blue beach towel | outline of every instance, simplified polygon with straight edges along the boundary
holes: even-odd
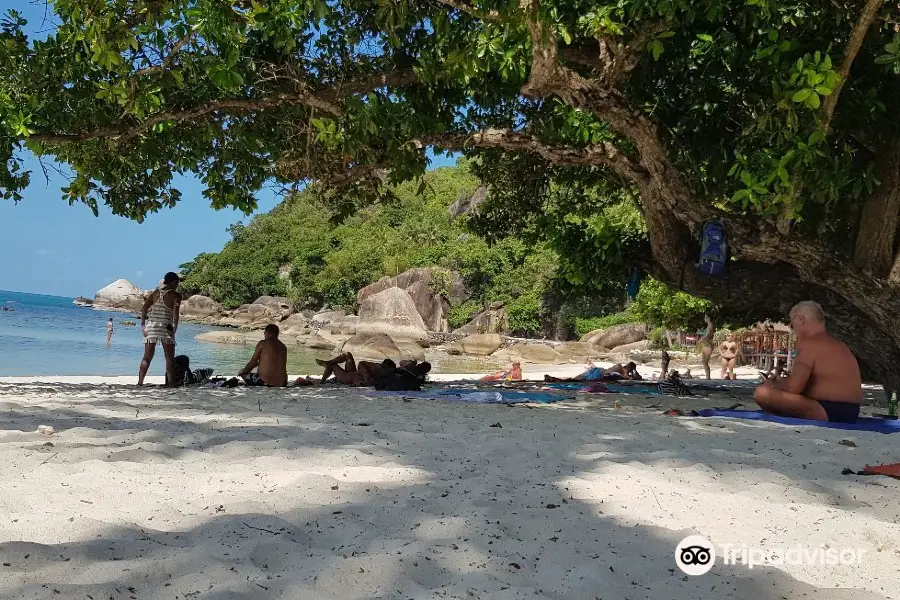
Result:
[[[570,399],[570,397],[562,396],[548,393],[506,390],[500,391],[488,391],[473,389],[458,389],[446,388],[444,389],[435,389],[419,392],[367,392],[367,395],[443,400],[453,402],[479,404],[504,404],[525,403],[529,402],[546,404]]]
[[[759,411],[731,410],[705,409],[696,412],[697,416],[704,417],[723,417],[774,422],[787,425],[802,426],[815,426],[834,429],[877,432],[884,433],[895,433],[900,432],[900,420],[891,420],[874,417],[861,417],[853,424],[821,421],[786,417],[782,417]]]

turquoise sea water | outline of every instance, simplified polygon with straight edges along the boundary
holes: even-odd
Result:
[[[124,320],[140,321],[127,313],[101,311],[75,306],[71,298],[0,291],[0,376],[67,375],[92,375],[111,376],[136,374],[143,352],[143,341],[139,325],[130,327],[120,324]],[[203,343],[194,339],[196,335],[217,328],[186,323],[181,323],[177,333],[177,353],[190,355],[192,367],[213,367],[217,374],[232,375],[248,361],[253,346],[231,346]],[[318,355],[292,351],[289,360],[289,371],[293,373],[314,373],[320,371],[313,361]],[[159,346],[150,370],[150,375],[165,375],[165,365]],[[106,323],[111,316],[114,322],[114,334],[110,347],[106,346]]]
[[[136,375],[143,352],[143,339],[138,325],[129,327],[121,324],[123,320],[141,321],[128,313],[103,311],[74,306],[72,298],[0,291],[0,376],[89,376],[109,376]],[[253,346],[235,346],[199,342],[194,338],[200,333],[223,329],[181,322],[177,334],[176,353],[190,356],[192,368],[214,368],[217,375],[233,375],[245,365],[253,351]],[[429,353],[427,357],[432,363],[434,373],[466,373],[493,372],[502,365],[487,359],[474,359]],[[288,371],[292,374],[317,374],[321,372],[314,359],[329,357],[329,352],[290,348],[288,359]],[[161,348],[158,348],[150,369],[149,375],[165,375],[165,364]],[[106,346],[106,323],[111,316],[114,322],[114,334],[110,347]]]

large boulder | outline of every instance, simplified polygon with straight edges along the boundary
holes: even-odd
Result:
[[[449,332],[448,318],[449,308],[449,302],[440,294],[434,292],[425,281],[416,281],[405,289],[413,301],[428,331],[441,332]]]
[[[354,315],[349,315],[334,321],[329,324],[322,327],[322,331],[326,331],[331,335],[337,335],[352,336],[356,334],[357,325],[359,321],[359,317]]]
[[[93,300],[83,297],[79,296],[73,300],[73,304],[80,307],[91,307],[93,304]]]
[[[525,363],[540,364],[556,364],[567,362],[566,358],[548,345],[539,343],[533,343],[521,342],[497,351],[491,356],[502,359],[506,362],[517,361]]]
[[[185,316],[192,317],[210,317],[219,315],[223,313],[224,309],[221,304],[206,296],[200,295],[192,295],[181,303],[180,313]]]
[[[119,279],[98,291],[93,300],[93,306],[100,308],[114,309],[132,311],[138,311],[142,309],[145,297],[144,292],[130,282],[124,279]]]
[[[253,305],[262,306],[266,308],[266,315],[272,322],[280,322],[294,313],[292,304],[289,299],[282,297],[262,296],[254,301]]]
[[[293,309],[290,303],[286,298],[266,296],[262,296],[253,303],[242,305],[224,315],[218,322],[222,325],[253,329],[263,328],[269,324],[278,324],[293,313]]]
[[[197,335],[195,339],[199,341],[204,342],[233,345],[254,345],[263,339],[262,332],[213,331],[212,331]]]
[[[405,342],[395,342],[390,336],[380,333],[375,334],[357,334],[350,338],[341,345],[339,352],[351,352],[356,360],[381,361],[388,358],[396,362],[403,360],[424,360],[424,350],[416,344]]]
[[[460,304],[468,298],[464,283],[458,273],[451,272],[447,282],[446,277],[447,271],[430,268],[413,268],[394,277],[384,277],[374,283],[359,290],[356,303],[361,306],[366,300],[390,288],[404,289],[411,297],[427,330],[446,333],[449,329],[447,320],[450,306]],[[445,300],[444,294],[450,298]]]
[[[310,321],[312,325],[320,327],[342,319],[346,316],[346,312],[342,309],[338,309],[336,310],[328,310],[317,313],[311,316]]]
[[[428,345],[428,333],[424,323],[410,295],[403,289],[395,287],[390,287],[363,300],[359,307],[359,320],[356,326],[356,334],[370,334],[383,333],[395,340],[402,339],[420,342]]]
[[[295,314],[290,316],[278,324],[281,332],[283,334],[296,337],[310,334],[312,331],[308,320],[301,314]]]
[[[617,325],[606,329],[592,331],[582,337],[581,341],[600,348],[612,348],[645,340],[647,339],[649,332],[646,325],[637,323]]]
[[[648,349],[648,341],[646,340],[630,343],[614,347],[610,352],[613,354],[619,354],[628,355],[635,351],[640,351]]]
[[[471,334],[465,338],[451,345],[446,351],[450,354],[462,354],[472,356],[487,356],[492,354],[502,347],[503,343],[502,337],[498,334]]]
[[[484,311],[475,316],[469,323],[453,331],[454,334],[469,334],[488,333],[509,334],[509,322],[506,310],[502,302],[494,302]]]
[[[313,333],[309,337],[306,342],[305,346],[310,349],[333,350],[336,345],[335,340],[323,336],[317,333]]]
[[[597,357],[600,353],[597,347],[584,342],[565,342],[554,346],[555,351],[570,360],[579,362],[585,359]]]

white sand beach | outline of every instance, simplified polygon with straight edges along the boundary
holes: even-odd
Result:
[[[0,383],[3,426],[0,430],[0,599],[127,599],[574,598],[632,599],[693,598],[900,598],[900,480],[840,474],[843,468],[900,461],[900,436],[733,420],[665,417],[663,409],[749,404],[747,392],[720,391],[700,400],[627,394],[586,395],[553,405],[466,405],[430,400],[377,397],[342,387],[228,390],[140,388],[92,378],[3,378]],[[706,576],[688,577],[676,568],[673,553],[678,540],[697,533],[719,544],[772,547],[853,548],[864,551],[860,566],[757,566],[717,564]],[[54,428],[51,436],[37,432],[42,425]]]

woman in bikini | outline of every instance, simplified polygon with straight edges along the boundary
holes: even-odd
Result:
[[[176,291],[181,279],[174,272],[170,272],[165,275],[161,286],[151,294],[145,301],[141,313],[142,329],[145,345],[143,358],[140,364],[138,386],[142,386],[155,352],[157,342],[162,345],[165,358],[168,381],[173,384],[177,381],[174,357],[175,345],[175,335],[179,321],[180,305],[183,296]]]
[[[733,334],[729,333],[726,338],[719,346],[719,351],[722,362],[722,368],[721,375],[723,379],[733,380],[737,379],[734,372],[738,351],[738,347]]]

